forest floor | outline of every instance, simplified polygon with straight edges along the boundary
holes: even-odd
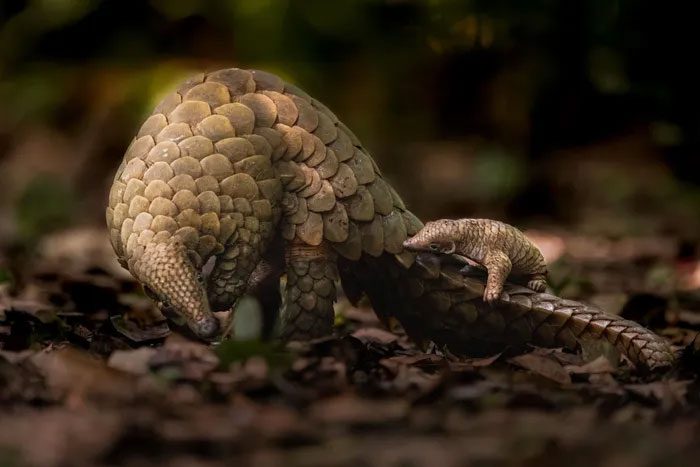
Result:
[[[259,341],[235,340],[209,347],[173,332],[160,320],[129,275],[119,269],[101,230],[78,229],[46,237],[35,255],[22,261],[27,270],[8,271],[0,292],[0,466],[182,465],[325,466],[597,465],[623,467],[696,465],[700,455],[700,382],[696,334],[700,326],[700,264],[678,253],[688,246],[670,238],[643,238],[614,241],[570,235],[563,231],[529,232],[553,262],[552,283],[557,294],[590,302],[644,323],[686,350],[681,365],[666,375],[641,375],[608,355],[593,356],[536,348],[521,356],[459,360],[435,350],[421,351],[400,334],[384,330],[368,307],[354,308],[341,298],[337,306],[337,336],[290,349]]]

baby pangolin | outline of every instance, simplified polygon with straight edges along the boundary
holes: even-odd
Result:
[[[526,277],[526,285],[537,292],[543,292],[546,288],[546,279],[547,269],[545,261],[539,249],[517,228],[501,222],[488,219],[469,219],[442,219],[426,223],[424,227],[411,238],[402,243],[407,250],[430,252],[449,255],[456,254],[463,256],[486,268],[488,276],[483,298],[487,302],[492,303],[500,297],[504,283],[511,272],[515,275]]]

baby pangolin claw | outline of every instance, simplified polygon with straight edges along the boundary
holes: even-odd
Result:
[[[493,305],[500,297],[502,292],[502,288],[494,287],[486,287],[483,296],[483,300],[490,305]]]

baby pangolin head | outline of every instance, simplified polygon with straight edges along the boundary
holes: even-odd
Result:
[[[426,252],[445,254],[451,254],[455,252],[456,246],[454,240],[456,226],[454,221],[450,219],[442,219],[426,223],[424,227],[412,237],[403,242],[403,247],[411,251]]]

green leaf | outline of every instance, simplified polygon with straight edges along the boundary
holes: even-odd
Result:
[[[13,279],[12,273],[8,270],[0,268],[0,284],[12,283]]]
[[[54,178],[47,175],[37,177],[29,183],[19,200],[16,207],[17,223],[21,237],[26,243],[32,243],[36,241],[42,236],[49,232],[68,225],[72,217],[76,205],[76,201],[73,191],[67,186]]]
[[[274,343],[257,340],[227,340],[222,342],[216,347],[215,351],[220,360],[221,366],[226,367],[232,363],[244,361],[251,357],[256,356],[263,357],[272,368],[286,367],[290,365],[292,360],[292,355],[278,344]]]

